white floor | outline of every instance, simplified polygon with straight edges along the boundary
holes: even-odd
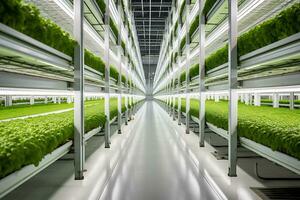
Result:
[[[129,125],[122,128],[123,134],[113,134],[111,149],[104,149],[103,144],[103,137],[93,137],[87,147],[87,154],[85,179],[81,181],[75,181],[73,171],[73,160],[62,160],[58,161],[5,197],[6,200],[21,200],[52,199],[58,200],[65,199],[84,200],[88,199],[117,200],[175,200],[204,199],[212,200],[217,199],[239,199],[243,200],[260,198],[249,187],[263,187],[268,185],[281,186],[281,182],[259,182],[239,166],[238,171],[238,177],[227,177],[227,160],[218,160],[211,154],[215,149],[207,143],[205,148],[199,148],[198,143],[198,136],[194,134],[185,134],[184,126],[178,126],[158,104],[152,101],[146,101]],[[247,164],[243,158],[238,165],[249,167],[254,160],[248,159]],[[291,182],[295,186],[299,186],[299,182]]]
[[[134,138],[129,144],[130,146],[109,182],[101,198],[107,200],[113,199],[132,200],[182,200],[205,199],[212,200],[217,198],[205,179],[199,174],[196,167],[187,154],[185,150],[181,148],[181,145],[172,128],[172,121],[162,109],[155,102],[146,102],[143,108],[143,113],[139,122],[134,128],[135,134]]]

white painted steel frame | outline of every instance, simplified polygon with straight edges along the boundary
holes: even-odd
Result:
[[[12,191],[25,182],[44,169],[63,156],[68,153],[72,145],[72,141],[70,141],[65,144],[59,147],[52,152],[46,155],[40,162],[38,166],[30,165],[28,165],[13,173],[5,177],[0,180],[0,198],[2,198],[10,192]]]
[[[105,32],[104,42],[105,50],[105,60],[104,58],[105,66],[105,114],[106,118],[105,127],[105,148],[110,148],[110,100],[110,57],[109,53],[110,47],[110,10],[109,6],[111,0],[105,0],[106,7],[105,16],[104,14]]]
[[[77,42],[75,49],[74,56],[74,90],[75,94],[74,105],[74,153],[75,175],[75,179],[80,180],[84,179],[83,173],[84,169],[85,156],[84,137],[84,65],[83,30],[83,1],[79,0],[74,0],[74,36]]]
[[[236,90],[238,85],[237,76],[237,64],[238,66],[237,59],[237,39],[238,33],[237,26],[238,4],[238,0],[228,0],[229,16],[229,44],[228,48],[229,72],[229,102],[228,131],[229,133],[228,148],[229,146],[228,153],[229,168],[228,175],[231,176],[236,176],[237,154],[237,129],[238,111],[237,113],[238,107],[238,95]]]
[[[121,134],[122,113],[122,69],[121,64],[122,66],[122,61],[121,52],[123,51],[121,45],[121,40],[122,42],[121,35],[121,31],[118,31],[117,52],[118,56],[118,61],[119,67],[118,65],[119,70],[118,79],[118,117],[117,115],[118,123],[118,133]],[[122,13],[121,0],[118,0],[117,3],[117,8],[119,13]],[[120,16],[118,22],[118,29],[121,30],[121,25],[122,21]]]
[[[186,86],[185,90],[186,100],[186,134],[189,134],[190,132],[190,93],[189,95],[190,88],[189,90],[190,80],[189,66],[190,64],[190,40],[189,31],[188,31],[190,27],[189,20],[188,20],[190,13],[190,0],[186,0],[186,18],[187,20],[185,21],[186,33],[186,68],[185,66],[186,74]]]
[[[199,0],[200,9],[199,10],[199,36],[200,40],[199,44],[200,48],[199,61],[199,123],[199,145],[200,147],[204,147],[205,127],[205,106],[206,96],[204,92],[205,92],[205,17],[202,13],[205,5],[205,1],[201,0]]]

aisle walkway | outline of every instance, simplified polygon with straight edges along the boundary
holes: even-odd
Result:
[[[181,142],[174,132],[176,131],[172,125],[171,119],[163,109],[155,102],[149,101],[144,104],[143,113],[138,125],[134,127],[134,136],[130,142],[127,152],[123,152],[123,156],[108,183],[101,197],[104,200],[181,200],[207,199],[212,200],[216,198],[204,178],[200,175]]]

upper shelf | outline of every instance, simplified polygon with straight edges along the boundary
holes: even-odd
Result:
[[[72,65],[72,58],[69,56],[32,38],[9,27],[3,24],[0,24],[0,71],[25,75],[28,77],[31,76],[47,79],[47,84],[51,80],[63,81],[70,82],[74,82],[74,68]],[[105,84],[103,78],[103,74],[85,65],[85,75],[86,83],[96,85],[103,88]],[[117,81],[111,78],[111,88],[117,88]],[[18,81],[14,87],[24,87],[24,83],[22,81]],[[32,87],[45,87],[41,85],[32,85]],[[59,87],[63,87],[61,84],[55,84]],[[65,86],[63,86],[64,90]]]

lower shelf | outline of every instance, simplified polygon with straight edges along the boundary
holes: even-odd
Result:
[[[4,197],[7,194],[19,186],[38,173],[63,156],[68,153],[72,145],[72,141],[70,141],[65,144],[59,147],[55,150],[49,154],[45,156],[39,164],[38,166],[30,165],[26,166],[19,170],[7,176],[0,180],[0,198]]]
[[[278,151],[274,151],[270,148],[261,144],[255,142],[244,137],[239,137],[240,144],[244,147],[271,161],[276,163],[296,173],[296,174],[300,174],[300,160],[298,160],[298,159]],[[210,130],[222,137],[228,140],[228,133],[225,129],[219,128],[214,125],[210,123],[206,122],[206,124]],[[193,116],[191,116],[191,118],[194,122],[199,123],[199,119]],[[185,116],[186,116],[185,113],[181,113]]]

